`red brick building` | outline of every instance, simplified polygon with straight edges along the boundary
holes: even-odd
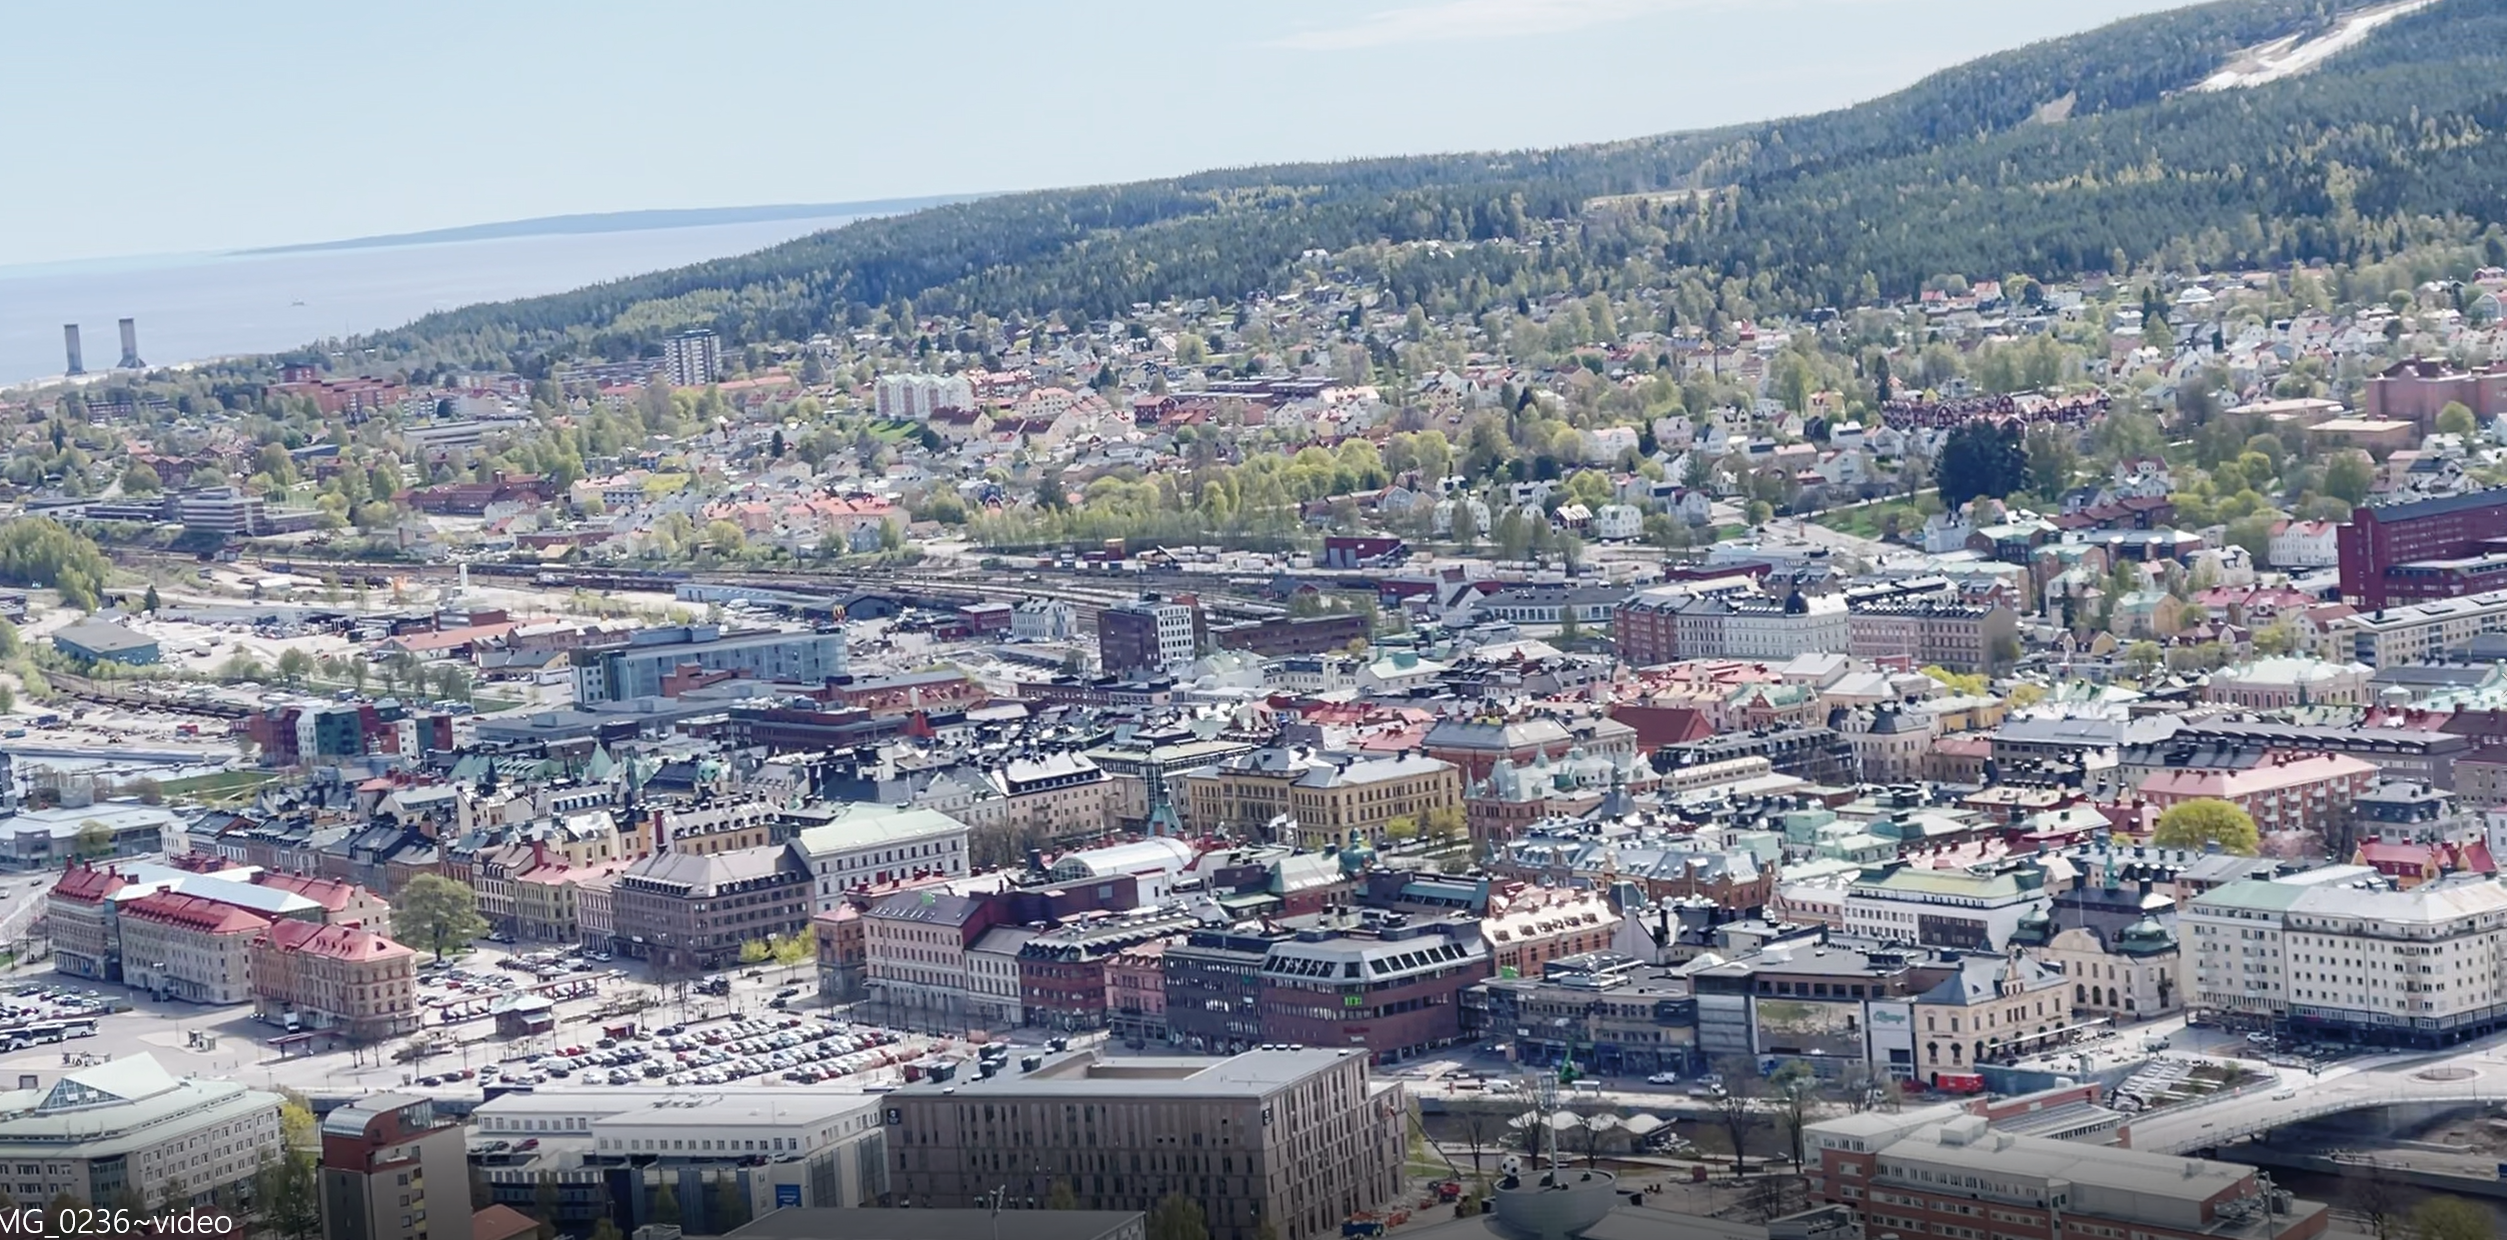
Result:
[[[2359,507],[2337,533],[2340,590],[2344,599],[2363,609],[2452,597],[2497,587],[2500,583],[2478,571],[2482,565],[2462,563],[2507,550],[2507,488],[2380,507]]]
[[[1378,1064],[1400,1061],[1461,1040],[1461,993],[1491,975],[1490,952],[1474,921],[1419,923],[1404,914],[1377,914],[1366,920],[1308,929],[1271,947],[1261,967],[1261,1031],[1266,1040],[1318,1047],[1364,1047]]]
[[[2483,422],[2507,411],[2507,364],[2494,363],[2476,371],[2462,371],[2439,359],[2415,359],[2399,362],[2366,382],[2365,410],[2367,418],[2412,421],[2424,432],[2434,429],[2436,418],[2447,403],[2461,403]]]

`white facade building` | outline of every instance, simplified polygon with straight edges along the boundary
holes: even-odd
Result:
[[[892,374],[879,376],[874,389],[874,407],[878,417],[894,420],[926,420],[936,412],[947,410],[966,410],[975,408],[975,395],[970,381],[962,375]]]
[[[1013,607],[1011,631],[1015,639],[1037,641],[1067,641],[1076,636],[1078,629],[1076,612],[1068,602],[1058,599],[1029,599],[1020,602]]]
[[[713,383],[720,374],[720,342],[715,333],[709,330],[698,330],[678,334],[665,342],[664,367],[671,385],[682,387],[704,386]]]
[[[934,810],[864,805],[830,823],[801,830],[789,845],[813,875],[813,911],[832,912],[849,888],[907,880],[919,874],[960,878],[969,874],[968,825]]]
[[[2507,1018],[2507,883],[2471,876],[2455,876],[2397,891],[2362,866],[2334,866],[2284,878],[2230,883],[2195,898],[2181,913],[2184,992],[2194,1008],[2252,1024],[2288,1022],[2292,1027],[2407,1045],[2442,1045],[2491,1031]]]

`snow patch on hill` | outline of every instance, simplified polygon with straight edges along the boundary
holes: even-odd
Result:
[[[2345,16],[2334,30],[2307,40],[2295,35],[2240,51],[2222,70],[2195,86],[2196,91],[2220,91],[2258,86],[2309,71],[2331,57],[2364,41],[2374,30],[2394,20],[2434,4],[2438,0],[2397,0]]]

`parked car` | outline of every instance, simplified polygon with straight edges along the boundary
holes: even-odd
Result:
[[[1677,1084],[1680,1079],[1677,1073],[1665,1071],[1649,1075],[1646,1079],[1648,1084],[1663,1085]]]

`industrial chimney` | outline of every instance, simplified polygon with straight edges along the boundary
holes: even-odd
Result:
[[[84,374],[79,324],[65,324],[63,329],[67,358],[67,369],[65,373],[69,375]]]
[[[126,317],[118,321],[121,349],[121,357],[117,367],[123,369],[140,369],[145,367],[137,352],[135,319]]]

